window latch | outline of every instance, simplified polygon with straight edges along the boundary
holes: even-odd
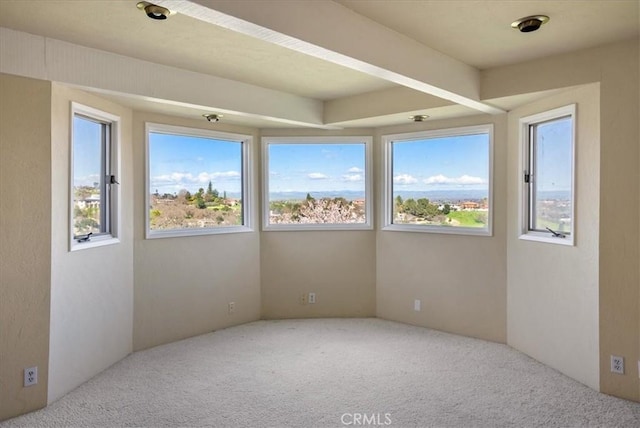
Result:
[[[545,228],[554,236],[552,237],[562,238],[566,238],[566,235],[562,233],[558,232],[555,231],[548,227]]]
[[[91,232],[85,235],[77,236],[75,238],[78,243],[86,242],[90,241],[91,237],[93,233]]]
[[[530,183],[530,174],[525,172],[524,175],[524,182],[526,183]]]
[[[115,175],[109,175],[109,184],[120,184],[116,179]]]

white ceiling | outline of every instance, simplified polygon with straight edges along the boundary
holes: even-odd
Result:
[[[419,42],[480,69],[490,68],[601,45],[639,36],[638,0],[491,0],[487,1],[471,0],[374,0],[370,1],[354,0],[334,0],[346,7],[383,25],[408,36]],[[533,15],[547,15],[552,19],[538,31],[533,33],[521,33],[511,28],[510,24],[517,19]]]
[[[312,98],[323,100],[385,88],[393,84],[291,50],[178,14],[173,15],[165,21],[150,20],[136,6],[137,0],[0,0],[0,26],[48,37],[157,63],[248,83]]]
[[[396,87],[396,83],[256,38],[177,13],[165,21],[153,21],[137,9],[135,0],[0,0],[0,26],[152,62],[324,101],[339,99]],[[347,9],[337,8],[346,15],[355,12],[365,21],[379,24],[477,69],[483,69],[595,46],[639,36],[638,0],[493,1],[463,0],[335,0]],[[444,105],[420,112],[415,106],[380,117],[363,118],[338,124],[346,127],[387,125],[405,122],[407,113],[426,113],[434,117],[451,117],[470,113],[467,107]],[[149,99],[111,94],[110,97],[134,108],[188,117],[200,117],[205,107],[214,110],[217,106],[191,106],[160,102]],[[548,14],[552,19],[539,32],[523,34],[509,27],[512,21],[530,14]],[[283,126],[277,122],[245,116],[239,110],[237,116],[225,113],[225,119],[232,123],[261,127]],[[193,3],[211,8],[231,2],[221,0],[194,0]],[[525,97],[495,101],[494,106],[511,108]],[[264,0],[253,4],[266,14],[277,0]],[[336,29],[327,27],[328,36]]]

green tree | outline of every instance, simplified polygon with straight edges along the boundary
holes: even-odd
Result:
[[[215,202],[219,197],[219,192],[215,189],[213,189],[211,180],[209,181],[206,193],[205,192],[204,198],[206,202]]]
[[[399,195],[398,195],[395,200],[396,208],[397,212],[401,213],[404,212],[403,200],[401,196]]]
[[[333,199],[333,202],[339,207],[346,207],[350,204],[349,203],[344,197],[337,197]]]
[[[205,209],[206,207],[206,205],[202,195],[200,193],[196,195],[196,201],[195,199],[196,205],[196,207],[200,209]]]

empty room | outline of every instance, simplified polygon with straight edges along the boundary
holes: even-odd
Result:
[[[636,0],[507,1],[503,0],[0,0],[0,427],[334,427],[349,426],[434,427],[557,426],[640,427],[640,2]]]

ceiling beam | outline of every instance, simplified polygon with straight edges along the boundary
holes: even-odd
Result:
[[[480,74],[477,69],[433,49],[364,17],[333,1],[323,0],[306,1],[272,0],[266,2],[259,0],[156,0],[155,3],[191,17],[275,44],[358,71],[486,113],[499,114],[505,111],[480,101]]]
[[[427,114],[430,109],[456,105],[449,101],[407,88],[402,86],[325,101],[324,106],[324,124],[338,125],[339,123],[370,118],[396,115],[402,113],[407,121],[409,114]]]
[[[154,63],[44,37],[0,27],[0,72],[68,84],[112,94],[131,96],[163,103],[201,108],[221,113],[257,118],[281,124],[319,128],[336,128],[323,124],[323,105],[321,101],[231,80]]]

